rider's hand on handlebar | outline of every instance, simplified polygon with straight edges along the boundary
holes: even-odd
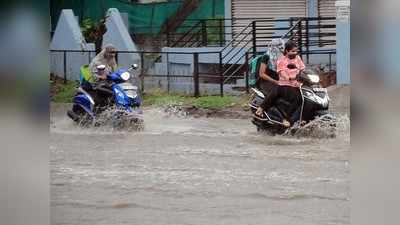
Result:
[[[93,89],[105,88],[109,88],[110,86],[109,82],[105,81],[102,81],[98,82],[94,84],[93,85]]]
[[[304,71],[300,71],[296,76],[297,77],[293,80],[296,80],[301,81],[304,77],[303,76],[305,75]]]
[[[292,64],[288,64],[287,67],[289,69],[297,69],[297,66],[296,65],[291,63]]]

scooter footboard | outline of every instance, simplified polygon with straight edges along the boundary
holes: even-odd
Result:
[[[275,107],[271,107],[271,109],[269,109],[267,113],[269,117],[273,120],[280,122],[282,122],[284,117],[279,110]]]

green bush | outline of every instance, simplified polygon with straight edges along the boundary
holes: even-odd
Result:
[[[151,93],[145,93],[143,97],[143,101],[144,105],[153,105],[157,106],[172,105],[183,105],[185,102],[185,96],[174,94],[168,94],[158,89],[154,90],[153,89]]]
[[[68,81],[67,84],[56,84],[58,89],[54,96],[52,100],[55,102],[64,103],[68,103],[72,102],[72,100],[76,92],[76,87],[77,89],[78,83],[75,81]]]
[[[211,109],[209,108],[216,109],[225,108],[235,106],[238,101],[238,97],[228,96],[221,97],[219,96],[203,96],[205,97],[193,98],[192,101],[192,105],[199,108],[204,108]]]
[[[218,109],[236,106],[242,104],[242,98],[231,96],[226,96],[222,97],[218,96],[205,96],[197,98],[193,97],[176,94],[168,94],[159,90],[156,90],[144,95],[143,99],[144,105],[166,106],[167,105],[191,105],[199,108]]]

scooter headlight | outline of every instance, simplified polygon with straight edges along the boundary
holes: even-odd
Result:
[[[315,96],[314,93],[313,93],[310,91],[304,90],[303,93],[304,97],[312,101],[318,102],[318,100]]]
[[[317,75],[311,74],[313,75],[308,75],[308,77],[312,83],[319,83],[320,79],[318,75]]]
[[[130,73],[129,72],[125,72],[121,74],[121,78],[125,81],[129,80],[130,76]]]

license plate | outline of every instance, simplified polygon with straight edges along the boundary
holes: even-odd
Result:
[[[313,88],[313,91],[318,92],[327,92],[327,89],[325,88]]]

